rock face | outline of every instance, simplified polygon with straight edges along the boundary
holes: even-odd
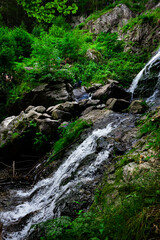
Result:
[[[150,97],[154,92],[156,90],[160,92],[160,50],[159,50],[157,59],[151,64],[148,66],[147,67],[147,68],[143,73],[142,77],[139,80],[138,85],[135,90],[134,92],[134,96],[137,97],[144,97],[142,98]]]
[[[126,51],[130,50],[131,51],[134,53],[141,53],[142,49],[141,50],[141,45],[147,52],[149,51],[150,52],[155,51],[156,47],[158,47],[158,45],[160,37],[160,27],[159,20],[156,21],[158,22],[153,23],[153,21],[148,19],[149,20],[145,19],[144,21],[141,21],[136,24],[132,29],[130,29],[126,32],[124,32],[120,30],[119,33],[120,38],[125,40],[126,43],[125,50]],[[157,8],[158,10],[160,6],[160,3],[156,5],[156,1],[152,1],[152,0],[148,2],[146,7],[149,9],[152,8],[152,10],[151,11]]]
[[[112,10],[103,15],[95,21],[92,20],[88,22],[86,27],[84,27],[88,29],[92,32],[98,34],[101,32],[106,32],[104,33],[111,32],[116,32],[119,26],[122,27],[132,16],[133,18],[133,14],[131,11],[127,6],[123,4],[120,4],[117,6]]]
[[[65,83],[63,80],[59,80],[55,83],[51,84],[44,84],[37,87],[30,92],[28,93],[24,96],[22,101],[18,101],[9,109],[9,113],[12,115],[13,114],[19,114],[19,112],[27,107],[32,104],[32,105],[37,106],[42,105],[46,107],[52,106],[58,104],[58,103],[67,101],[71,100],[71,97],[72,87],[69,83]]]

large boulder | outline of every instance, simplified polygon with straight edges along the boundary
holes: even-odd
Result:
[[[66,101],[71,100],[71,96],[72,88],[70,84],[65,82],[62,80],[57,80],[57,82],[55,82],[48,84],[43,84],[37,87],[28,93],[26,93],[22,99],[15,102],[9,109],[9,113],[10,115],[17,114],[15,115],[19,114],[20,111],[26,108],[30,105],[32,105],[37,106],[42,105],[45,107],[47,107],[55,105],[61,102],[65,102]]]
[[[70,120],[78,114],[79,106],[77,102],[64,102],[66,103],[62,103],[55,106],[52,106],[47,109],[47,113],[51,114],[53,119],[58,120],[59,118],[62,122],[64,121],[68,121]]]
[[[105,102],[107,99],[112,98],[123,99],[129,101],[130,101],[131,97],[131,94],[123,89],[123,88],[114,83],[109,83],[111,84],[107,84],[101,87],[93,94],[93,98],[95,99],[99,99]]]
[[[93,110],[88,113],[84,115],[79,119],[81,119],[85,120],[90,121],[93,123],[99,122],[101,120],[105,118],[110,114],[113,112],[111,110],[101,109],[103,110],[99,109],[95,109],[97,110]]]
[[[112,110],[116,112],[120,112],[128,108],[130,104],[130,102],[122,99],[111,98],[109,99],[108,99],[106,103],[107,109]]]
[[[119,4],[118,6],[104,14],[95,21],[92,20],[88,22],[85,28],[89,29],[92,32],[98,34],[101,32],[105,32],[105,33],[118,31],[117,30],[119,26],[121,27],[126,23],[127,23],[130,18],[133,17],[133,14],[131,10],[124,4]]]

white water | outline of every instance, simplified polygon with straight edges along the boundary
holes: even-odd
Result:
[[[97,156],[96,160],[89,165],[91,166],[85,166],[82,170],[78,170],[79,166],[85,158],[87,156],[95,152],[97,144],[97,139],[103,136],[107,136],[116,126],[112,126],[113,124],[109,123],[105,129],[94,130],[92,134],[78,146],[78,147],[64,162],[53,175],[52,177],[42,180],[36,184],[33,188],[28,191],[18,191],[13,193],[20,199],[26,198],[30,199],[21,204],[15,207],[13,211],[1,212],[0,215],[1,223],[2,221],[4,227],[12,225],[16,223],[21,219],[27,215],[29,216],[27,221],[23,227],[23,229],[17,232],[8,233],[5,231],[3,238],[5,240],[24,240],[28,233],[31,226],[36,223],[49,219],[53,217],[53,210],[55,207],[57,201],[69,193],[72,189],[76,188],[78,183],[84,183],[88,181],[93,180],[95,176],[96,167],[101,165],[105,161],[106,161],[112,148],[112,146],[108,144],[107,148],[104,152],[100,152]],[[63,186],[63,181],[70,177],[77,169],[75,180],[71,180]]]
[[[138,74],[134,79],[129,89],[127,90],[132,93],[132,96],[137,86],[139,81],[143,75],[144,74],[145,74],[149,73],[152,66],[155,61],[160,58],[160,49],[159,49],[156,55],[151,58],[150,60],[145,66]]]

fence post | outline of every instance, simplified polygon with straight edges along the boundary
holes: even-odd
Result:
[[[15,176],[15,161],[13,161],[13,179]]]

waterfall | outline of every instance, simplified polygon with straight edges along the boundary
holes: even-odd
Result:
[[[91,135],[86,138],[69,157],[65,160],[51,177],[40,181],[32,188],[30,190],[26,190],[12,191],[13,197],[18,198],[22,203],[18,205],[12,210],[4,212],[0,212],[0,218],[4,228],[3,237],[4,240],[24,240],[28,234],[30,227],[34,224],[53,218],[53,211],[55,207],[58,200],[70,193],[72,189],[76,188],[79,183],[86,183],[86,182],[94,179],[96,174],[95,173],[97,169],[104,161],[106,162],[111,151],[113,146],[109,142],[106,149],[97,154],[95,160],[88,165],[83,167],[84,168],[79,168],[80,164],[84,161],[85,157],[92,153],[96,152],[97,141],[100,137],[104,137],[111,133],[113,129],[117,127],[116,121],[109,124],[103,129],[94,130]],[[118,124],[122,123],[126,118],[121,121],[119,116]],[[74,178],[69,179],[73,173],[76,173]],[[67,178],[69,178],[68,182],[64,184],[64,183]],[[21,224],[21,229],[17,229]],[[13,229],[12,233],[10,229]]]
[[[150,70],[155,62],[156,62],[156,60],[160,59],[160,48],[158,51],[150,60],[145,66],[138,74],[134,79],[129,89],[127,90],[132,93],[132,97],[133,96],[134,92],[138,85],[139,81],[142,77],[144,75],[146,75],[150,73]],[[153,97],[155,97],[157,93],[154,93],[153,94],[149,100],[147,101],[153,100]],[[159,79],[160,77],[160,73],[158,77]],[[154,91],[156,92],[156,90]]]

